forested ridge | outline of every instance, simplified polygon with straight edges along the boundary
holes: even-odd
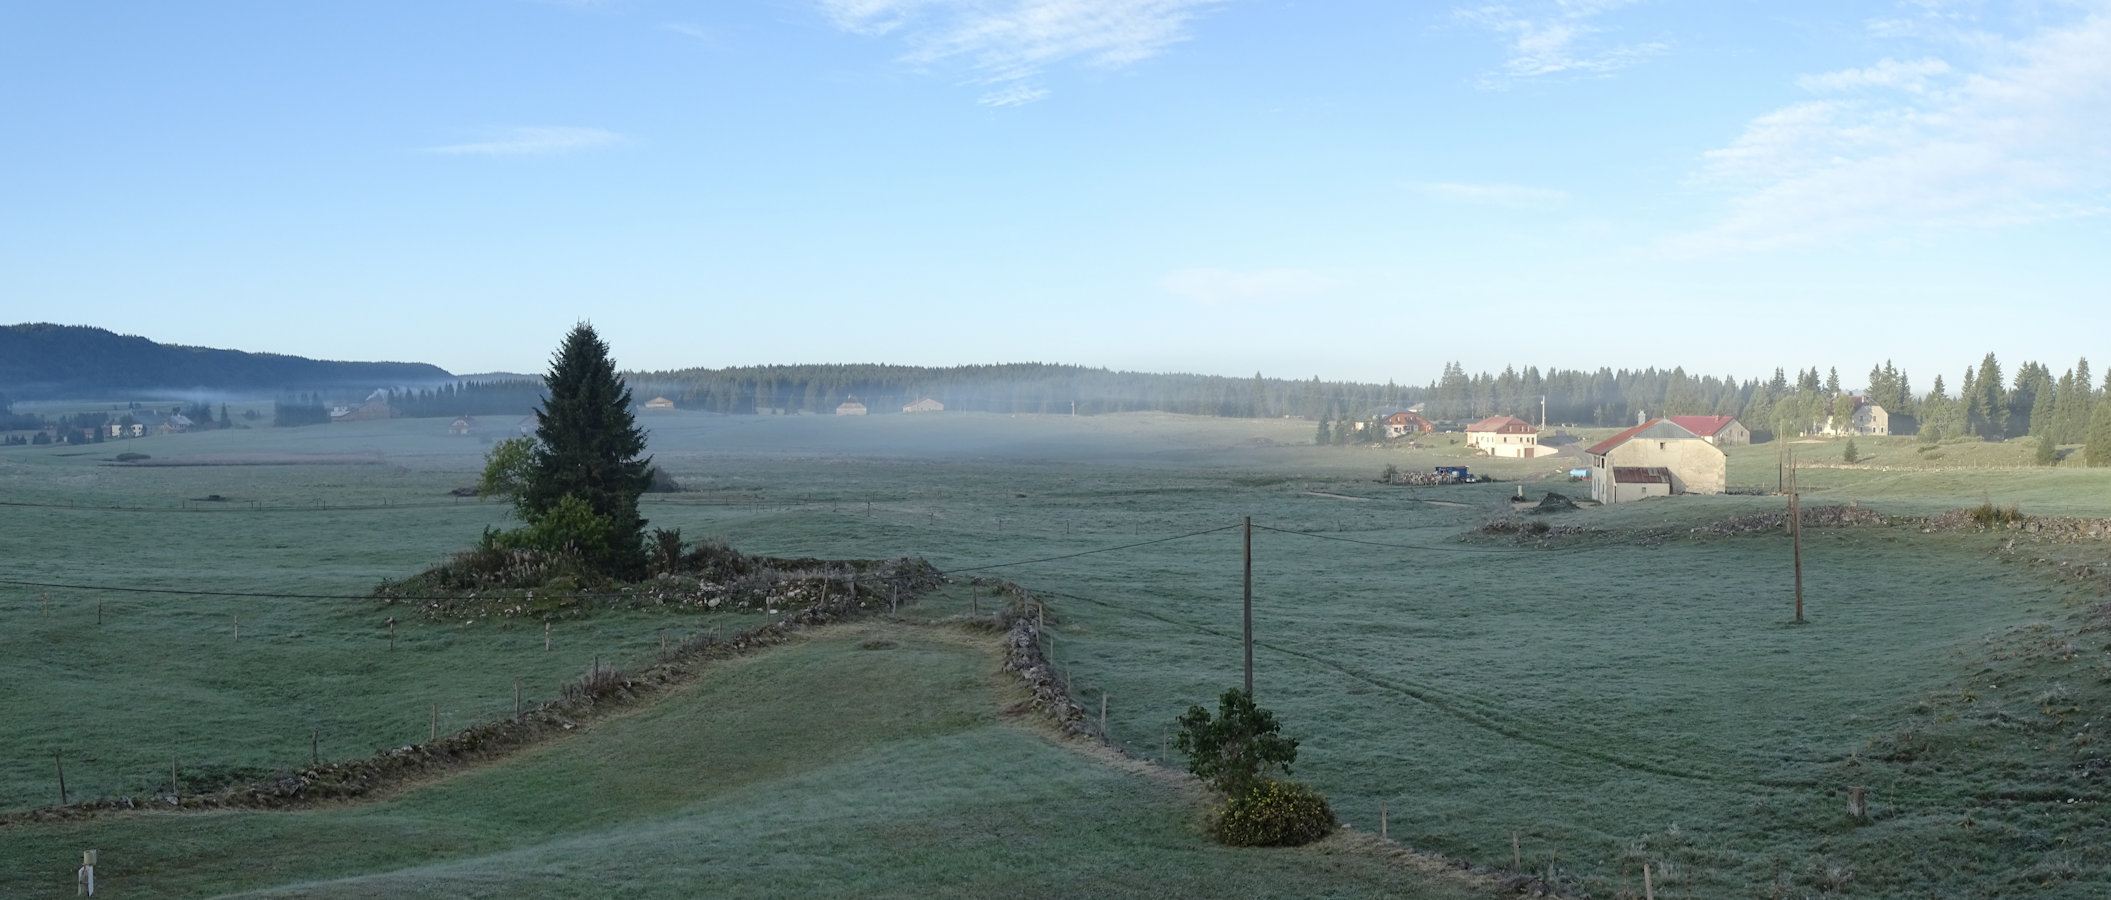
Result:
[[[0,390],[15,399],[110,397],[146,392],[213,392],[270,394],[291,390],[419,384],[452,381],[451,373],[427,363],[325,361],[296,356],[162,344],[143,337],[116,334],[103,328],[36,323],[0,326]]]

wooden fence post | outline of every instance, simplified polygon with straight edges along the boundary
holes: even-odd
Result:
[[[547,619],[545,622],[545,652],[551,651],[551,624]]]
[[[1381,800],[1381,839],[1388,839],[1388,818],[1386,801]]]
[[[1651,875],[1651,869],[1650,864],[1645,862],[1643,866],[1643,870],[1645,894],[1645,900],[1654,900],[1653,885]]]
[[[1521,871],[1521,852],[1518,834],[1514,829],[1512,833],[1513,855],[1513,871]]]
[[[171,753],[171,798],[180,806],[180,781],[178,775],[178,754]]]
[[[430,740],[437,741],[437,730],[438,708],[437,703],[433,703],[431,707],[430,732]]]
[[[63,763],[59,752],[54,751],[54,760],[57,771],[59,787],[61,794],[61,805],[67,805],[68,801],[67,791],[63,769]]]
[[[517,676],[513,681],[514,707],[514,717],[517,721],[521,716],[522,710],[521,680]]]

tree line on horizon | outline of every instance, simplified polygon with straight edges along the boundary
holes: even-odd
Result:
[[[1681,367],[1593,370],[1527,367],[1469,374],[1453,361],[1428,385],[1171,373],[1146,373],[1040,363],[997,364],[938,368],[879,364],[781,365],[625,373],[640,398],[664,396],[682,408],[729,414],[826,414],[852,399],[883,415],[928,396],[956,411],[1043,415],[1154,412],[1235,418],[1298,418],[1334,423],[1369,421],[1379,411],[1420,405],[1427,419],[1463,423],[1494,415],[1513,415],[1538,423],[1543,409],[1547,424],[1605,427],[1631,425],[1648,416],[1725,414],[1740,419],[1760,441],[1821,427],[1828,418],[1849,416],[1857,396],[1886,409],[1897,433],[1918,433],[1925,439],[2038,437],[2055,444],[2084,444],[2111,392],[2111,372],[2098,384],[2085,357],[2058,374],[2041,362],[2027,361],[2008,374],[1992,352],[1952,383],[1937,374],[1926,392],[1917,392],[1910,376],[1887,361],[1872,367],[1858,389],[1842,381],[1838,369],[1776,370],[1767,380],[1690,374]],[[381,390],[395,416],[526,415],[543,400],[542,380],[527,378]],[[356,404],[358,394],[313,392],[281,395],[273,423],[286,426],[327,422],[330,404]],[[14,416],[0,399],[0,423],[15,428],[38,427],[35,417]]]
[[[2057,377],[2043,363],[2025,362],[2009,381],[1992,352],[1976,367],[1967,367],[1954,393],[1939,374],[1926,394],[1914,392],[1909,375],[1887,362],[1872,367],[1862,388],[1845,387],[1836,369],[1781,370],[1766,380],[1689,374],[1682,368],[1570,370],[1507,367],[1500,373],[1469,374],[1454,361],[1429,385],[1291,379],[1126,372],[1076,366],[1020,364],[934,368],[886,365],[782,365],[635,373],[626,376],[642,396],[663,395],[681,407],[728,414],[829,413],[849,399],[883,414],[929,396],[952,410],[1026,414],[1089,414],[1140,411],[1247,418],[1364,419],[1381,409],[1420,405],[1431,420],[1464,422],[1501,414],[1539,421],[1542,398],[1547,423],[1603,427],[1633,424],[1638,418],[1671,415],[1729,415],[1760,431],[1801,430],[1847,410],[1857,396],[1883,407],[1894,417],[1934,426],[1942,436],[1996,439],[2053,432],[2061,443],[2079,443],[2098,396],[2111,392],[2111,377],[2097,387],[2085,358]]]

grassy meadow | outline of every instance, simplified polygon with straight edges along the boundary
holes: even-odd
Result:
[[[688,490],[646,499],[652,523],[768,556],[924,557],[962,581],[911,618],[964,612],[971,576],[1007,578],[1049,599],[1052,654],[1088,710],[1107,704],[1110,741],[1133,759],[1164,761],[1172,718],[1239,682],[1240,521],[1253,517],[1257,695],[1303,743],[1295,775],[1320,787],[1358,834],[1380,829],[1409,846],[1488,867],[1528,869],[1588,896],[1639,896],[1646,862],[1659,896],[2100,896],[2111,888],[2111,835],[2095,728],[2111,692],[2097,583],[2058,576],[2104,555],[2101,543],[2003,553],[2008,534],[1924,533],[1912,524],[1808,529],[1803,550],[1808,624],[1793,625],[1790,548],[1782,533],[1696,534],[1702,524],[1783,507],[1763,494],[1683,498],[1554,514],[1543,521],[1603,530],[1543,546],[1458,537],[1511,511],[1513,494],[1588,493],[1564,477],[1575,458],[1469,462],[1502,482],[1421,489],[1373,483],[1387,463],[1409,470],[1466,459],[1446,435],[1419,451],[1310,447],[1311,423],[1126,416],[721,417],[678,412],[646,415],[654,455]],[[732,664],[675,697],[512,759],[375,802],[287,813],[135,814],[62,825],[0,825],[0,895],[61,896],[80,848],[102,846],[105,876],[140,896],[471,896],[731,893],[1286,896],[1460,895],[1347,838],[1298,852],[1221,850],[1197,834],[1197,795],[1181,780],[1081,754],[998,712],[1012,701],[987,646],[946,627],[875,621]],[[508,620],[430,622],[356,598],[470,543],[504,508],[446,494],[473,481],[486,445],[446,434],[444,419],[242,430],[0,452],[2,579],[89,587],[0,586],[1,810],[57,803],[56,753],[73,798],[167,793],[171,757],[201,780],[305,766],[312,736],[324,758],[351,758],[426,739],[436,706],[443,732],[510,713],[514,678],[534,701],[593,664],[641,665],[664,636],[761,623],[756,613],[606,612],[554,624]],[[1841,441],[1797,444],[1806,504],[1853,502],[1898,516],[1988,502],[2040,515],[2105,516],[2111,470],[2029,467],[2024,443],[1919,447],[1909,438],[1857,439],[1865,463],[1841,465]],[[1772,489],[1778,448],[1763,444],[1731,453],[1732,488]],[[1869,820],[1847,817],[1847,787],[1868,788]],[[111,465],[117,452],[147,453],[147,464]]]

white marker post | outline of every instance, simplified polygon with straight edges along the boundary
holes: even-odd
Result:
[[[95,894],[94,870],[97,860],[98,851],[93,849],[83,851],[83,863],[77,874],[77,895],[91,897]]]

